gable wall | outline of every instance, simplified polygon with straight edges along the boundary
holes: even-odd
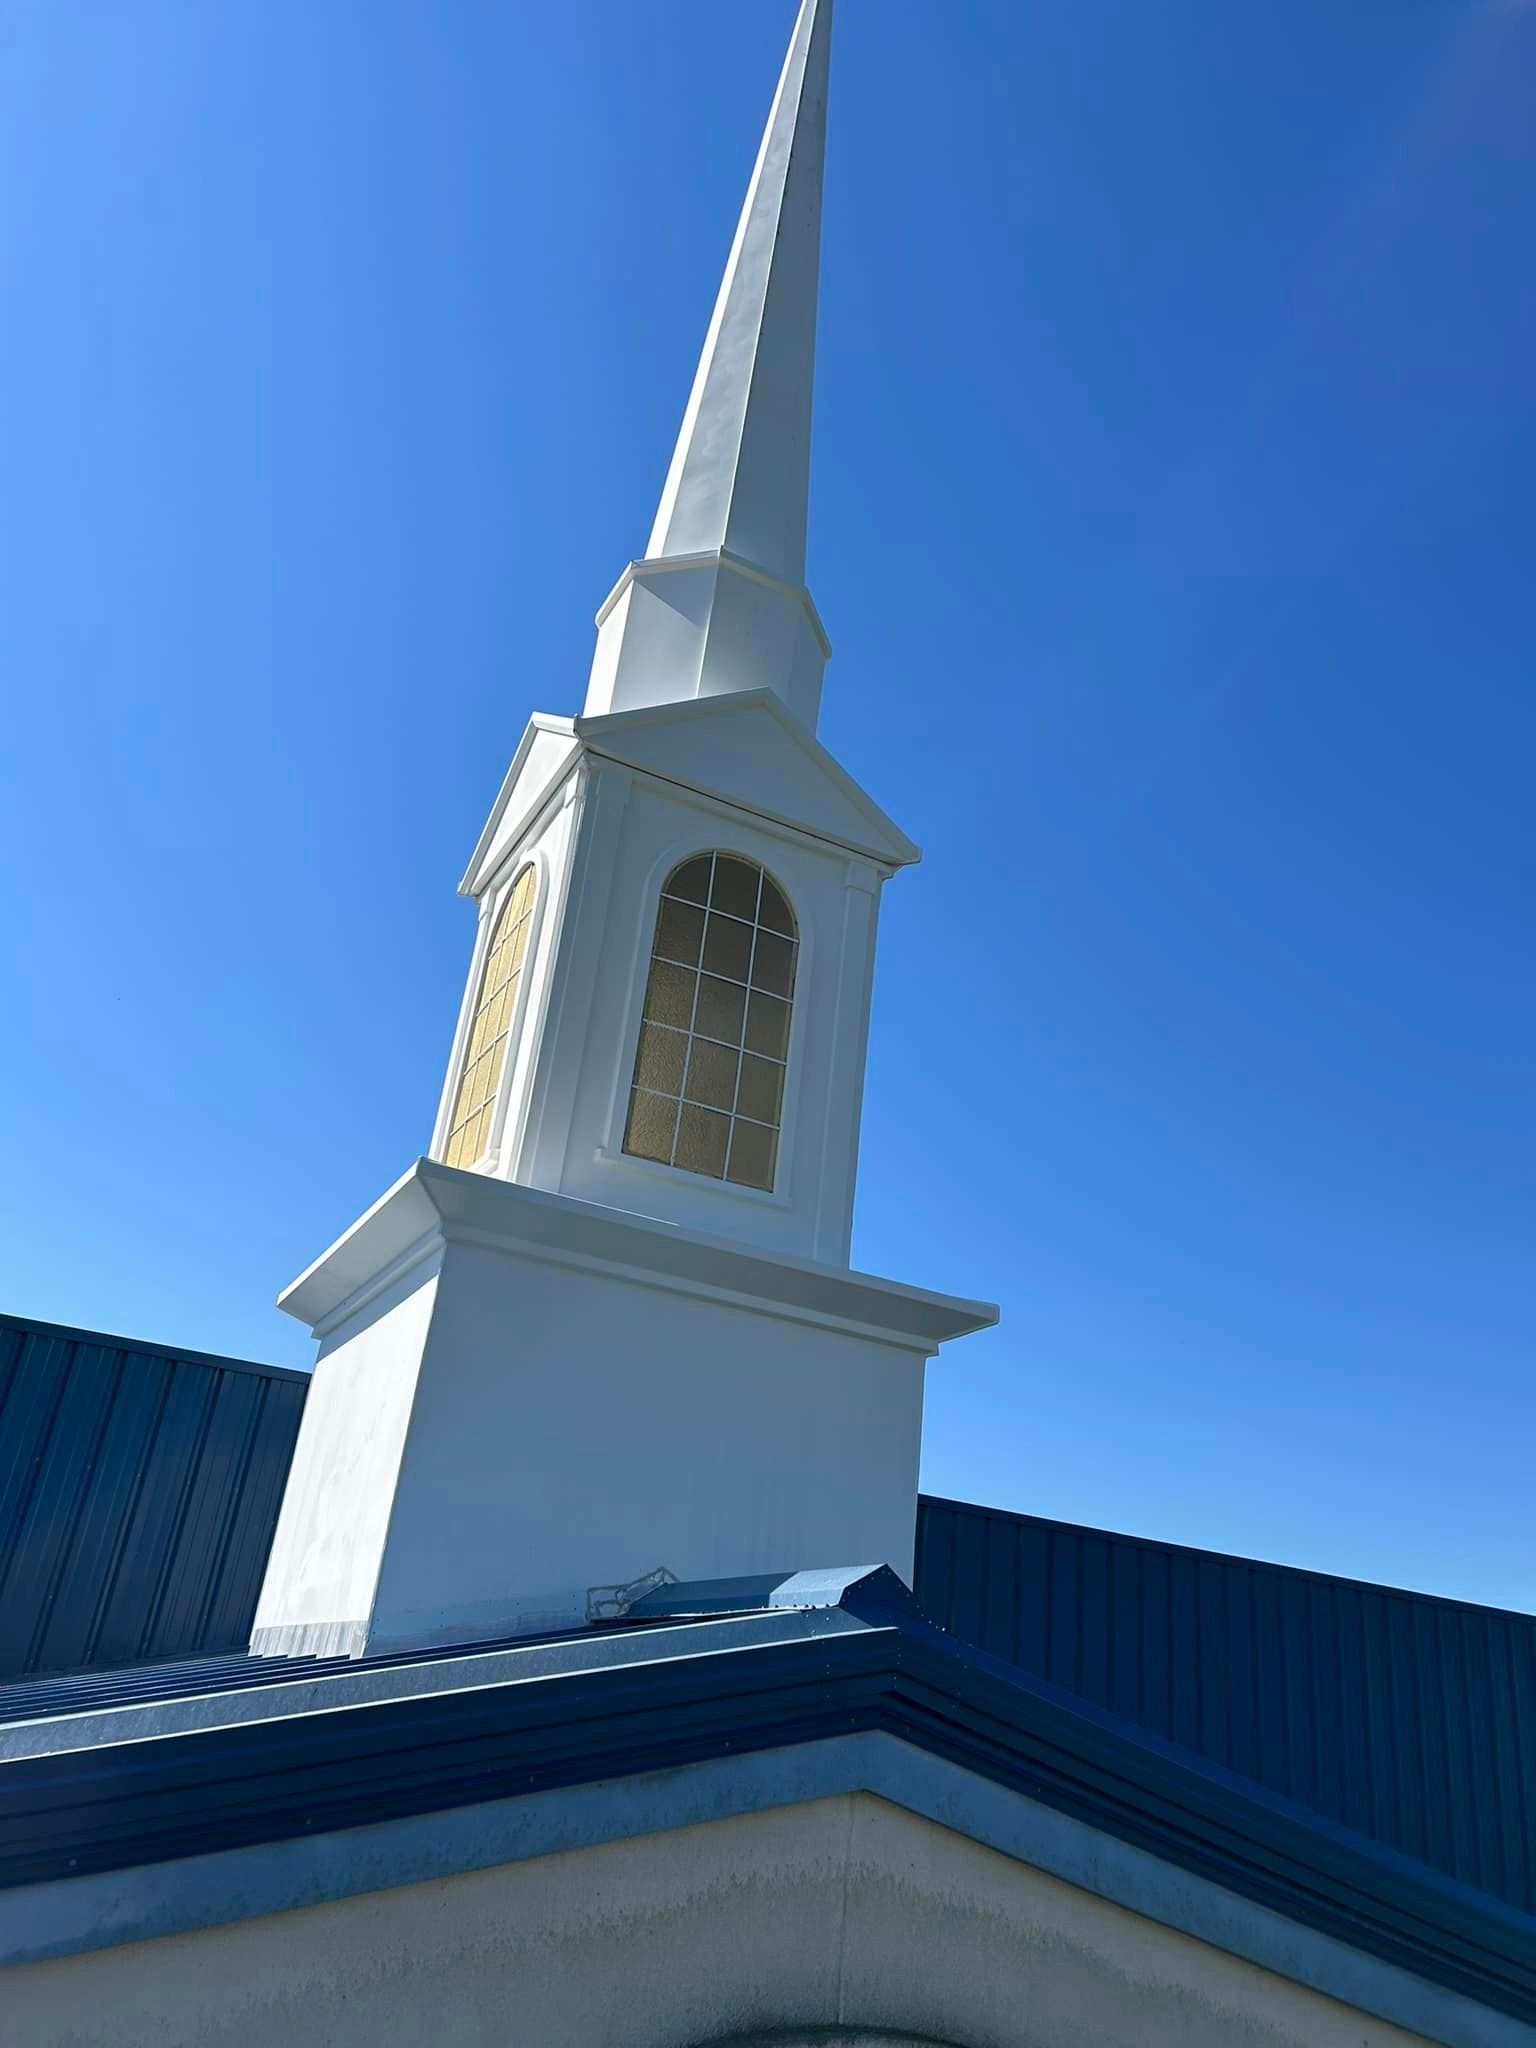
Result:
[[[1405,2048],[1424,2039],[1079,1889],[867,1794],[855,1794],[621,1841],[7,1971],[7,2011],[18,2040],[127,2048],[163,2043],[391,2048],[430,2040],[538,2044],[540,2048],[675,2048],[744,2036],[793,2042],[818,2029],[899,2035],[966,2048],[1372,2048]]]

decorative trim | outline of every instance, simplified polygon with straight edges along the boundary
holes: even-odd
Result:
[[[640,577],[650,578],[669,573],[712,568],[727,569],[798,604],[804,610],[826,661],[831,658],[832,646],[808,588],[783,581],[746,559],[724,548],[685,555],[642,558],[630,561],[594,616],[599,630],[630,585]]]
[[[575,739],[575,721],[571,718],[535,712],[529,719],[458,887],[459,895],[474,896],[478,872],[513,795],[523,767],[538,735],[544,733]],[[573,752],[539,789],[518,822],[517,839],[522,837],[563,778],[570,773],[576,757]]]
[[[648,1285],[732,1300],[765,1312],[852,1330],[928,1356],[942,1343],[997,1322],[996,1305],[945,1295],[785,1253],[771,1253],[588,1202],[421,1159],[279,1298],[278,1306],[318,1330],[332,1330],[376,1289],[387,1269],[397,1275],[403,1262],[424,1256],[436,1241],[470,1243],[549,1263],[586,1266]]]
[[[623,750],[623,736],[632,731],[765,709],[844,799],[874,827],[880,843],[863,843],[843,838],[785,815],[776,820],[793,830],[894,869],[921,861],[921,849],[900,829],[773,689],[762,688],[682,699],[597,715],[582,715],[575,720],[575,736],[593,752],[618,761],[639,772],[692,789],[743,812],[770,817],[777,814],[756,811],[741,799],[664,773],[648,763],[633,761]]]

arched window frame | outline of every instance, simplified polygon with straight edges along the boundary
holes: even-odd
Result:
[[[484,912],[479,923],[474,960],[458,1027],[448,1085],[444,1093],[435,1155],[447,1164],[462,1087],[470,1061],[475,1024],[486,999],[486,985],[499,923],[525,877],[530,877],[529,897],[523,920],[525,935],[513,996],[503,1034],[504,1046],[500,1068],[488,1101],[489,1113],[476,1157],[459,1162],[466,1171],[481,1168],[497,1159],[503,1142],[511,1077],[522,1036],[539,941],[547,882],[541,858],[535,853],[509,863],[503,871],[506,880],[486,893]]]
[[[642,898],[647,914],[638,921],[631,1021],[625,1063],[617,1074],[611,1136],[600,1157],[644,1173],[663,1175],[752,1202],[786,1206],[792,1117],[808,945],[792,889],[760,854],[706,837],[675,845],[654,866]],[[629,1147],[635,1093],[641,1082],[647,1026],[659,1020],[648,1015],[654,967],[660,958],[661,920],[674,880],[697,861],[717,858],[757,869],[782,900],[794,930],[790,940],[793,950],[787,1037],[780,1059],[781,1085],[770,1178],[765,1182],[730,1178],[730,1148],[736,1121],[754,1124],[759,1121],[736,1102],[729,1114],[733,1128],[727,1134],[727,1158],[724,1172],[692,1165],[679,1149],[670,1161]],[[688,1099],[690,1071],[685,1070],[680,1101],[678,1145],[682,1145],[682,1109],[690,1106]],[[690,1023],[685,1059],[691,1062],[694,1040],[701,1038],[718,1043],[710,1031],[696,1032]],[[737,1043],[746,1056],[754,1052],[744,1026],[746,1041]],[[753,919],[754,947],[761,924]],[[706,970],[701,946],[700,975]]]

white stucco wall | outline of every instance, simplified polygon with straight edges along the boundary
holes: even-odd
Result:
[[[653,1835],[6,1972],[4,2038],[34,2048],[390,2048],[441,2042],[472,2048],[677,2048],[742,2035],[787,2047],[811,2029],[834,2028],[849,2042],[889,2032],[971,2048],[1407,2048],[1421,2039],[1062,1882],[869,1795],[857,1794]]]

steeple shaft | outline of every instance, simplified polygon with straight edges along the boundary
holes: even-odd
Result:
[[[599,638],[584,712],[597,715],[678,700],[765,688],[773,689],[809,727],[815,724],[828,643],[804,585],[816,316],[832,0],[802,0],[644,557],[630,564],[598,615]]]

